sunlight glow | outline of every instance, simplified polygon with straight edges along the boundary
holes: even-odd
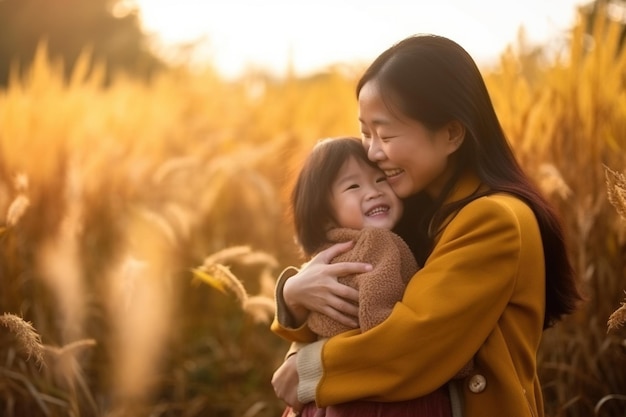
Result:
[[[384,3],[367,0],[320,0],[313,2],[282,0],[267,0],[261,3],[254,0],[232,0],[225,2],[186,0],[125,0],[137,3],[145,29],[164,47],[182,43],[195,44],[193,62],[210,62],[226,75],[234,75],[242,72],[249,64],[283,74],[290,62],[297,72],[304,73],[317,70],[332,63],[370,61],[380,52],[405,36],[420,32],[437,33],[454,39],[467,49],[480,64],[492,62],[508,45],[515,43],[522,26],[529,42],[545,42],[562,38],[566,29],[573,24],[578,6],[589,2],[578,0],[530,0],[523,2],[510,0],[484,3],[449,0],[443,2],[390,0]]]

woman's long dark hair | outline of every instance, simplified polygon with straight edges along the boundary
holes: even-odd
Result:
[[[564,315],[574,312],[581,298],[576,283],[574,271],[568,255],[561,223],[554,209],[530,180],[519,165],[501,127],[480,71],[471,56],[458,44],[444,37],[432,35],[417,35],[405,39],[382,53],[368,68],[357,84],[357,96],[365,83],[374,80],[389,106],[435,130],[454,120],[463,124],[466,130],[465,140],[457,152],[458,163],[457,170],[437,201],[432,201],[423,193],[410,197],[406,202],[405,214],[401,227],[397,230],[414,249],[418,262],[423,262],[430,252],[434,236],[444,220],[474,199],[491,193],[504,192],[517,195],[529,205],[537,217],[542,238],[545,258],[546,288],[546,307],[544,327],[550,327]],[[462,171],[468,168],[476,172],[482,182],[490,188],[487,192],[478,192],[463,200],[447,205],[442,204]]]
[[[320,247],[328,241],[326,236],[328,224],[335,219],[330,200],[332,185],[344,164],[352,157],[368,165],[378,169],[377,165],[368,159],[366,151],[358,137],[338,137],[321,140],[314,147],[304,163],[291,194],[291,206],[296,238],[304,253],[308,257],[320,250]]]

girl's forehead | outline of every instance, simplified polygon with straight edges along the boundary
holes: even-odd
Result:
[[[375,171],[377,172],[381,170],[377,167],[372,165],[372,163],[366,160],[359,156],[354,155],[350,155],[344,162],[339,170],[338,175],[344,174],[349,171],[352,172],[358,172],[365,171],[370,172]]]

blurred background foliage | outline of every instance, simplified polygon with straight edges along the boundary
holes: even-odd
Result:
[[[116,0],[2,0],[0,4],[0,86],[6,86],[12,69],[22,74],[29,68],[33,60],[37,46],[44,40],[48,43],[50,57],[63,63],[65,78],[70,75],[80,54],[87,48],[91,49],[93,61],[102,63],[106,69],[105,81],[110,82],[113,73],[124,72],[142,78],[147,78],[156,71],[167,66],[150,48],[150,39],[142,31],[136,10],[125,7],[123,2]]]
[[[4,416],[224,416],[278,416],[283,410],[269,382],[288,345],[270,332],[274,279],[284,266],[301,263],[286,215],[287,193],[304,154],[321,137],[358,133],[354,87],[363,68],[338,65],[312,76],[275,76],[252,70],[235,80],[226,80],[210,67],[193,71],[165,64],[151,52],[133,11],[118,9],[115,1],[0,0],[0,227],[0,358],[0,414]],[[626,68],[623,2],[597,2],[582,11],[579,23],[567,35],[567,46],[555,52],[527,45],[522,32],[517,43],[502,53],[499,63],[483,70],[497,111],[520,161],[562,213],[580,282],[589,300],[579,312],[546,333],[539,357],[547,417],[625,416],[626,404],[626,339],[622,328],[607,330],[607,320],[624,299],[626,268],[626,221],[616,202],[626,200],[624,181],[607,184],[606,169],[626,170]]]

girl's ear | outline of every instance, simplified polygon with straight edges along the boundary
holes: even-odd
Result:
[[[450,154],[454,152],[460,148],[464,140],[466,132],[465,126],[457,120],[453,120],[447,124],[446,128],[448,133],[448,142]]]

